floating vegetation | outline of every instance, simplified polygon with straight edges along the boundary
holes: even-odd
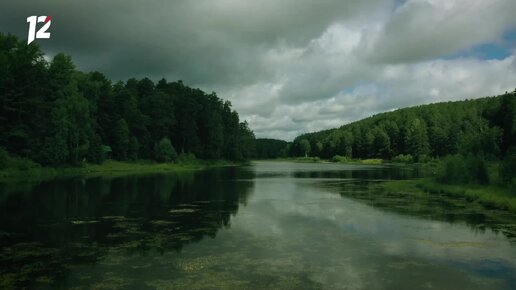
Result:
[[[161,220],[152,220],[149,222],[153,225],[158,226],[171,226],[176,225],[179,223],[175,221]]]
[[[87,288],[91,289],[124,289],[131,285],[131,283],[135,280],[133,279],[128,279],[120,277],[108,277],[98,282],[91,285],[92,286]]]
[[[126,220],[126,217],[124,216],[102,216],[101,219],[108,220],[119,221]]]
[[[174,266],[178,269],[183,271],[190,272],[198,271],[217,264],[217,263],[221,263],[220,259],[215,256],[212,255],[190,259],[178,259],[174,264]]]
[[[191,207],[192,207],[196,208],[200,206],[196,204],[179,204],[178,207],[188,207],[186,208]]]
[[[74,220],[70,222],[74,225],[85,225],[98,223],[101,221],[95,220]]]
[[[464,241],[448,242],[444,242],[427,239],[412,239],[422,243],[433,246],[448,248],[460,248],[467,247],[484,248],[488,248],[489,246],[487,243],[483,242],[474,242]]]
[[[172,209],[168,212],[174,214],[193,213],[197,211],[197,209],[195,209],[185,208],[183,209]]]
[[[150,176],[139,180],[125,179],[88,185],[93,190],[70,196],[70,189],[41,207],[21,202],[36,198],[31,195],[15,203],[27,205],[22,209],[5,213],[7,218],[0,232],[0,289],[320,289],[415,289],[430,280],[435,289],[468,289],[483,288],[497,289],[506,280],[512,283],[510,275],[515,268],[507,240],[501,235],[493,234],[489,229],[497,229],[507,235],[516,231],[512,216],[502,217],[503,212],[486,212],[435,196],[410,197],[397,192],[385,192],[377,183],[355,182],[326,182],[326,178],[305,178],[294,186],[274,188],[267,182],[267,187],[258,187],[257,198],[246,200],[247,189],[242,182],[228,182],[218,186],[205,185],[204,180],[173,183],[168,178],[154,179]],[[464,259],[463,265],[476,265],[488,260],[494,266],[489,270],[497,275],[491,282],[484,274],[445,263]],[[443,284],[457,280],[463,288]],[[52,190],[66,186],[58,183]],[[34,196],[39,197],[41,191],[35,190]],[[394,284],[394,282],[415,283],[411,284]],[[298,182],[293,177],[287,182]],[[464,220],[471,228],[464,227]],[[495,283],[484,286],[486,281]],[[336,193],[350,198],[341,198]],[[249,206],[240,206],[248,201]]]

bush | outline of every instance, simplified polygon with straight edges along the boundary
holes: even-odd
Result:
[[[450,184],[489,184],[489,178],[485,161],[482,157],[472,156],[452,155],[447,157],[441,162],[437,177],[438,181]]]
[[[413,158],[411,154],[403,155],[405,154],[400,154],[398,155],[392,159],[392,162],[397,163],[413,163]]]
[[[18,157],[11,157],[8,152],[4,149],[0,147],[0,169],[26,170],[39,167],[41,166],[30,159]]]
[[[418,163],[427,163],[431,161],[433,159],[429,156],[424,154],[419,154],[421,155],[417,155],[416,158],[415,158]]]
[[[170,139],[166,138],[164,138],[157,144],[156,144],[154,149],[156,161],[161,162],[168,162],[175,161],[177,158],[177,153],[173,146],[172,145]]]
[[[9,160],[9,155],[7,151],[5,149],[1,148],[0,149],[0,169],[2,169],[7,168]]]
[[[513,187],[516,183],[516,149],[511,149],[513,150],[508,151],[506,157],[502,160],[499,171],[500,177],[503,183],[507,185],[513,185]]]
[[[11,157],[8,164],[8,167],[17,170],[26,170],[34,168],[40,167],[39,164],[38,164],[27,158]]]
[[[466,167],[468,171],[469,175],[469,183],[488,184],[489,184],[489,177],[485,160],[481,157],[470,157],[466,159]]]
[[[193,163],[197,161],[196,156],[192,153],[180,153],[177,159],[178,163]]]
[[[331,158],[332,163],[333,162],[339,162],[343,163],[350,162],[353,160],[345,156],[336,155]]]

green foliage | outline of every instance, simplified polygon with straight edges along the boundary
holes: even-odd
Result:
[[[399,180],[386,182],[381,185],[391,193],[403,193],[405,197],[408,195],[414,195],[425,196],[428,194],[437,194],[454,197],[454,201],[458,201],[455,197],[463,197],[468,202],[475,202],[489,209],[496,208],[508,210],[516,214],[516,197],[511,190],[503,187],[488,185],[467,185],[461,184],[457,185],[440,183],[430,178],[423,179]]]
[[[155,157],[156,161],[161,162],[171,162],[176,160],[177,158],[177,153],[175,149],[172,145],[170,139],[169,139],[165,137],[160,142],[155,145]]]
[[[7,151],[5,149],[1,148],[0,149],[0,170],[6,168],[7,168],[9,160],[9,155]]]
[[[196,155],[203,159],[221,159],[242,160],[255,156],[255,136],[246,123],[239,120],[238,113],[231,108],[231,104],[222,100],[214,93],[207,93],[184,85],[182,81],[168,82],[163,79],[156,84],[148,78],[130,79],[125,82],[112,83],[100,72],[85,73],[77,71],[70,56],[59,53],[49,62],[43,58],[43,53],[36,44],[27,45],[14,36],[0,34],[0,145],[11,155],[30,159],[45,165],[79,164],[84,160],[98,164],[106,157],[111,157],[119,160],[154,159],[154,145],[165,137],[172,140],[172,146],[183,152]],[[108,156],[102,151],[104,145],[112,148],[112,154]]]
[[[344,156],[350,159],[372,159],[376,158],[389,159],[393,162],[404,163],[418,163],[439,162],[439,158],[450,156],[441,162],[438,180],[448,183],[486,184],[497,179],[489,176],[486,163],[501,160],[500,176],[505,186],[514,186],[514,175],[516,171],[514,163],[514,140],[516,140],[516,91],[499,96],[455,102],[440,103],[400,109],[392,112],[383,113],[333,129],[300,135],[289,145],[289,156],[296,157],[309,155],[328,159],[349,161]]]
[[[333,156],[330,160],[330,161],[335,162],[346,163],[354,161],[350,158],[346,156],[334,155],[336,156]]]
[[[396,156],[390,160],[395,163],[413,163],[414,161],[414,159],[411,154],[400,154]]]
[[[8,166],[9,169],[18,170],[27,170],[40,167],[40,165],[34,162],[30,159],[21,157],[11,157],[9,161]]]
[[[502,161],[499,171],[500,177],[503,183],[510,185],[512,188],[516,189],[516,151],[516,147],[513,147],[508,150],[506,158]],[[514,191],[516,194],[516,190]]]
[[[256,139],[256,153],[255,157],[261,159],[265,159],[282,158],[287,157],[287,150],[288,142],[281,140],[272,139],[268,139],[264,138],[265,139]]]
[[[103,146],[102,145],[100,136],[93,134],[90,138],[90,142],[88,150],[87,159],[87,161],[96,164],[100,164],[104,161],[105,157],[103,150]]]
[[[304,139],[302,139],[299,143],[299,145],[301,152],[305,155],[303,156],[307,157],[311,150],[311,146],[308,140]]]
[[[181,164],[195,164],[197,160],[195,155],[191,153],[180,153],[177,158],[177,162]]]
[[[18,157],[14,157],[10,156],[8,152],[4,149],[0,147],[0,170],[8,169],[17,170],[25,170],[39,167],[39,164],[38,164],[27,158]]]
[[[133,160],[133,161],[138,159],[139,144],[137,138],[133,136],[132,136],[129,141],[128,148],[127,156],[129,160]]]
[[[489,177],[486,164],[482,157],[474,156],[451,155],[445,158],[442,162],[437,177],[440,182],[451,184],[489,184]]]
[[[121,160],[127,160],[127,155],[129,148],[130,138],[129,134],[130,134],[128,126],[124,118],[118,120],[115,124],[113,132],[112,150],[116,159]]]

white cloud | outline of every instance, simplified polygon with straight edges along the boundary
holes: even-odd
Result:
[[[383,28],[382,32],[379,36],[373,49],[370,53],[373,58],[383,62],[413,62],[440,56],[466,49],[474,45],[498,40],[503,32],[516,26],[516,21],[514,17],[514,11],[516,11],[516,1],[504,0],[409,0],[396,10]]]
[[[268,81],[273,82],[281,78],[281,89],[269,92],[276,97],[263,103],[268,110],[261,121],[270,125],[265,127],[256,123],[256,117],[250,120],[251,128],[255,128],[258,137],[279,137],[290,140],[301,133],[332,128],[377,113],[402,107],[435,102],[473,98],[499,94],[514,88],[516,76],[514,49],[512,55],[502,60],[485,60],[472,57],[449,59],[443,57],[485,42],[499,39],[504,32],[515,26],[516,22],[510,11],[516,11],[516,2],[504,1],[408,1],[389,13],[379,13],[379,18],[370,18],[366,21],[346,21],[330,25],[317,37],[309,41],[303,46],[289,46],[284,43],[279,47],[273,47],[264,54],[263,60],[270,73]],[[285,119],[285,115],[293,122],[287,127],[275,122],[267,122],[266,119],[275,120]],[[244,118],[260,109],[248,110],[242,105]],[[494,19],[491,21],[479,21],[479,19]]]
[[[147,76],[157,80],[165,76],[168,80],[182,79],[185,83],[209,91],[216,91],[220,97],[230,100],[240,116],[247,120],[258,137],[273,137],[290,140],[300,133],[331,128],[380,112],[396,108],[432,102],[473,98],[497,94],[514,89],[516,42],[502,40],[504,33],[516,30],[516,0],[418,0],[398,1],[371,0],[357,1],[327,0],[246,1],[238,0],[161,1],[142,4],[135,0],[124,1],[124,5],[99,0],[77,1],[65,6],[59,1],[32,1],[6,3],[2,7],[1,28],[26,38],[26,27],[18,22],[28,14],[51,12],[54,20],[51,41],[41,43],[47,54],[63,51],[73,56],[79,69],[103,71],[113,80]],[[473,56],[451,59],[451,55],[458,55],[479,45],[492,42],[505,45],[511,56],[501,60],[482,60]],[[112,14],[118,9],[125,13]]]
[[[429,103],[453,100],[459,100],[499,94],[514,89],[516,76],[516,61],[514,55],[501,60],[458,59],[448,60],[439,59],[413,64],[406,64],[388,65],[380,67],[369,75],[369,81],[356,87],[349,92],[343,91],[338,92],[326,98],[294,104],[286,102],[282,103],[279,97],[263,107],[270,108],[265,117],[255,115],[250,119],[244,113],[243,117],[247,118],[259,137],[272,137],[290,140],[301,133],[333,128],[377,113],[402,107]],[[290,92],[281,91],[286,95]]]

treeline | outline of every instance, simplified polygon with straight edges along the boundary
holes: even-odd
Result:
[[[156,83],[146,78],[113,83],[100,72],[85,73],[77,70],[69,56],[58,54],[50,61],[45,60],[43,53],[36,44],[27,45],[12,35],[0,34],[0,149],[6,154],[31,160],[45,165],[77,164],[84,161],[98,163],[107,157],[119,160],[153,159],[159,161],[170,161],[179,158],[189,158],[242,160],[254,155],[255,137],[246,122],[240,122],[237,112],[232,110],[230,102],[221,100],[214,92],[210,94],[186,86],[181,81],[169,82],[163,79]]]
[[[262,159],[271,159],[278,158],[287,157],[288,153],[288,142],[283,140],[272,139],[264,138],[256,139],[256,153],[255,158]]]
[[[336,155],[354,158],[412,159],[416,161],[421,161],[431,157],[440,157],[458,153],[480,155],[495,159],[502,158],[513,149],[516,136],[516,91],[501,96],[462,101],[439,103],[401,109],[391,112],[383,113],[334,129],[301,135],[294,140],[289,150],[291,156],[315,156],[323,158],[330,158]]]
[[[491,175],[487,163],[494,160],[498,167],[495,174],[498,183],[509,185],[516,189],[516,91],[499,96],[453,102],[440,103],[401,109],[391,112],[379,114],[335,129],[300,135],[290,144],[288,149],[290,156],[310,156],[338,160],[378,158],[405,163],[439,160],[439,167],[435,177],[441,182],[448,183],[489,184]]]

